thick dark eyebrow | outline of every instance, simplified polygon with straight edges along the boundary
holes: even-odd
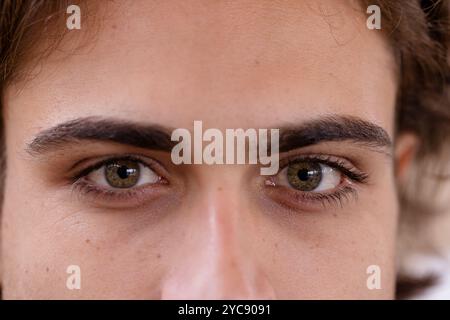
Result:
[[[55,126],[39,133],[27,147],[28,152],[32,154],[39,154],[54,150],[63,147],[67,144],[83,140],[91,140],[113,142],[148,149],[170,152],[175,144],[171,139],[171,130],[154,125],[148,125],[113,119],[109,119],[94,117],[86,117],[72,120]]]
[[[40,154],[63,147],[67,144],[83,140],[105,141],[118,143],[148,149],[170,152],[177,142],[171,141],[171,130],[154,125],[147,125],[119,120],[94,117],[87,117],[73,120],[60,124],[39,133],[27,147],[28,151],[32,154]],[[392,142],[387,132],[380,126],[357,117],[343,116],[328,116],[308,121],[299,126],[288,126],[280,129],[280,139],[279,143],[280,153],[324,142],[349,140],[370,148],[390,154],[390,150],[385,151],[392,146]]]
[[[280,139],[279,144],[280,152],[284,152],[324,142],[341,141],[351,141],[365,147],[391,155],[392,140],[387,132],[381,127],[373,123],[357,117],[332,115],[306,122],[299,127],[288,127],[280,130]]]

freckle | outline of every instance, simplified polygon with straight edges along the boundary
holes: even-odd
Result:
[[[112,29],[116,29],[117,27],[114,23],[112,26]]]
[[[222,187],[218,187],[217,191],[218,189],[218,191],[222,191],[223,188]]]
[[[258,60],[256,60],[254,61],[255,65],[259,65],[260,63],[260,61]]]
[[[90,243],[90,239],[86,239],[85,241],[87,244]]]
[[[46,268],[46,272],[48,273],[49,272],[49,268],[47,266]]]
[[[158,253],[156,257],[158,258],[156,259],[160,259],[161,258],[161,254]]]
[[[275,248],[278,248],[278,243],[276,243],[274,244]]]

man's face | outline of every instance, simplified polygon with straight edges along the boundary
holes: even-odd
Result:
[[[97,17],[83,24],[83,6],[81,30],[69,31],[60,48],[45,59],[28,82],[11,85],[5,92],[6,169],[1,239],[2,286],[4,298],[252,298],[392,298],[395,278],[394,253],[397,213],[396,191],[389,143],[382,143],[374,130],[383,131],[393,138],[396,85],[393,58],[380,31],[367,29],[365,10],[347,1],[189,1],[132,1],[105,4],[88,13]],[[179,127],[192,130],[195,119],[202,121],[204,129],[270,128],[295,129],[295,144],[280,153],[280,172],[273,176],[261,176],[258,165],[174,165],[167,149],[152,146],[153,128],[169,132]],[[66,285],[70,265],[80,266],[81,289],[71,291]],[[380,266],[381,289],[369,290],[367,283],[369,266]],[[308,143],[300,133],[310,132]]]

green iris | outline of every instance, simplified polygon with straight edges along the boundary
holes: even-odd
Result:
[[[322,179],[322,172],[320,164],[316,162],[308,161],[300,161],[289,164],[287,171],[287,178],[290,185],[295,188],[301,191],[312,191],[318,187]]]
[[[117,160],[106,165],[105,170],[105,176],[108,183],[111,187],[118,188],[130,188],[136,185],[139,179],[140,174],[140,170],[139,163],[134,161],[124,160]]]

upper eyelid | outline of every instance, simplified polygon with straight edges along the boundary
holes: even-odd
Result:
[[[332,158],[343,160],[346,162],[352,163],[352,161],[345,157],[341,156],[337,156],[329,154],[324,153],[320,153],[310,152],[312,153],[298,154],[290,154],[284,157],[281,157],[284,159],[280,160],[280,163],[285,162],[289,162],[289,161],[293,162],[299,159],[323,160],[328,160]]]
[[[337,159],[341,159],[346,162],[350,162],[351,166],[356,168],[350,161],[344,158],[340,157],[323,154],[310,153],[312,154],[294,155],[290,155],[284,158],[279,161],[280,168],[283,168],[288,166],[289,164],[294,163],[298,161],[314,161],[321,162],[325,163],[325,164],[330,162],[336,165],[342,165],[342,162],[330,160],[333,158]]]

